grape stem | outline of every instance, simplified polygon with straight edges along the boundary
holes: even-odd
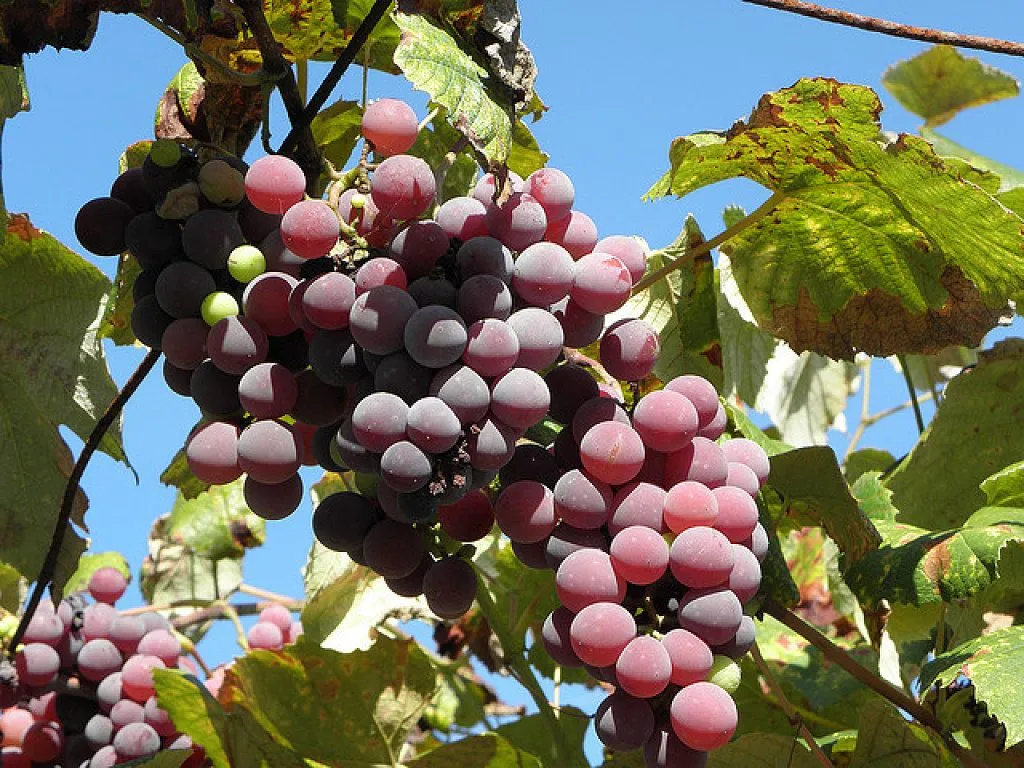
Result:
[[[773,211],[787,196],[785,192],[775,192],[758,208],[714,237],[701,243],[693,248],[689,248],[680,256],[654,272],[646,275],[633,287],[632,294],[636,295],[656,283],[663,278],[691,262],[696,258],[718,247],[755,224]]]
[[[907,386],[911,401],[919,434],[923,434],[925,427],[919,401],[909,368],[908,361],[906,355],[901,354],[897,356]]]
[[[940,44],[945,44],[1015,56],[1024,56],[1024,44],[995,38],[946,31],[904,24],[845,11],[825,7],[801,0],[742,0],[747,3],[792,13],[819,20],[892,36]]]
[[[291,610],[296,610],[292,607],[297,605],[301,607],[301,603],[288,596],[243,583],[238,586],[237,591],[243,594],[281,604],[287,607]]]
[[[792,612],[772,600],[764,604],[764,612],[771,616],[820,650],[827,659],[837,664],[853,677],[910,715],[920,723],[935,731],[944,741],[948,749],[969,768],[984,768],[986,764],[958,743],[935,714],[907,694],[857,662],[846,652],[835,644],[814,627]]]
[[[158,18],[148,16],[141,12],[136,12],[136,16],[156,29],[183,48],[186,54],[191,58],[213,69],[226,78],[237,84],[247,87],[253,87],[261,85],[267,76],[263,69],[253,72],[242,72],[235,70],[215,57],[209,54],[200,47],[188,42],[179,32]]]
[[[825,768],[834,768],[833,764],[817,742],[813,735],[787,698],[778,680],[763,657],[756,642],[751,649],[751,655],[756,665],[766,680],[775,697],[776,704],[782,709],[790,723],[796,728],[820,764]]]
[[[501,644],[505,664],[516,679],[529,693],[551,733],[554,748],[560,765],[573,766],[586,766],[580,755],[575,754],[568,742],[555,712],[543,691],[531,667],[525,658],[523,644],[519,638],[513,636],[512,630],[505,621],[492,597],[483,573],[473,563],[478,579],[477,602],[481,612]]]
[[[61,505],[51,538],[51,542],[32,593],[8,646],[8,656],[13,659],[14,651],[21,641],[46,589],[52,582],[64,540],[70,528],[71,518],[81,479],[92,457],[110,427],[120,414],[125,404],[132,396],[160,358],[160,350],[150,350],[97,421],[89,435],[82,450],[77,459],[66,483]]]

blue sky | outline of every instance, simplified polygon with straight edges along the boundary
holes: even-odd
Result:
[[[886,106],[882,121],[889,130],[914,131],[919,122],[881,90],[880,77],[888,65],[926,49],[925,44],[844,29],[737,2],[650,2],[639,4],[521,0],[525,39],[537,58],[540,74],[536,87],[551,110],[532,129],[554,165],[570,174],[577,190],[577,207],[595,219],[601,234],[637,233],[657,247],[673,240],[687,212],[693,212],[709,234],[719,231],[722,207],[733,202],[753,209],[768,193],[745,181],[723,183],[678,200],[642,203],[639,198],[665,169],[669,142],[676,136],[704,129],[723,129],[747,114],[763,92],[787,86],[802,76],[824,75],[877,88]],[[8,209],[30,214],[34,223],[77,249],[71,222],[81,203],[106,193],[117,171],[117,157],[127,144],[151,136],[154,108],[166,85],[185,60],[180,48],[143,22],[131,17],[103,15],[93,48],[85,53],[47,50],[26,60],[26,71],[33,109],[7,123],[3,138],[3,188]],[[153,518],[169,510],[174,494],[157,479],[198,415],[194,405],[170,393],[154,373],[125,410],[125,444],[142,482],[102,455],[93,460],[83,482],[92,502],[88,517],[94,549],[123,551],[136,573],[145,553],[145,539]],[[1024,40],[1024,18],[1011,0],[964,5],[946,0],[898,4],[864,0],[848,7],[908,22]],[[308,500],[289,520],[269,524],[268,544],[246,556],[246,582],[280,592],[301,596],[300,570],[310,541]],[[1003,162],[1024,168],[1024,144],[1016,139],[1024,122],[1024,101],[1016,99],[968,111],[942,130],[952,139]],[[884,447],[899,455],[913,445],[916,433],[909,411],[868,432],[865,444]],[[884,363],[877,363],[873,410],[906,400],[903,381]],[[406,96],[422,116],[425,97],[410,92],[402,79],[376,74],[370,78],[370,97]],[[142,358],[143,349],[108,348],[113,378],[122,383]],[[205,645],[207,659],[220,662],[237,652],[229,627],[215,629]],[[981,53],[983,59],[1022,79],[1024,61]],[[358,99],[358,72],[353,69],[335,95]],[[287,133],[277,101],[273,124],[275,146]],[[318,82],[327,65],[311,65],[310,82]],[[116,259],[95,260],[111,276]],[[835,433],[832,443],[841,451],[847,437]],[[850,401],[851,426],[860,403],[856,397]],[[516,700],[525,700],[506,685],[500,686]]]

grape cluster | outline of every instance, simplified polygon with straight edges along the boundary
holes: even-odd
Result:
[[[736,662],[754,643],[754,622],[742,609],[758,593],[768,543],[754,497],[768,476],[769,458],[757,444],[745,439],[717,440],[725,433],[725,415],[714,387],[701,377],[685,375],[636,400],[630,414],[613,398],[599,396],[596,384],[589,386],[589,397],[571,396],[558,416],[565,426],[550,452],[519,445],[494,507],[498,526],[512,541],[517,555],[528,567],[553,569],[560,606],[545,619],[541,639],[550,656],[562,666],[584,666],[593,677],[617,688],[598,708],[594,717],[597,735],[613,751],[643,749],[646,766],[704,766],[708,752],[726,743],[736,730],[737,710],[730,696],[740,678]]]
[[[181,656],[181,646],[166,619],[155,612],[123,616],[113,607],[128,583],[118,570],[107,567],[96,570],[88,583],[88,592],[96,602],[88,604],[82,592],[69,596],[56,607],[44,601],[30,620],[15,661],[16,680],[3,682],[4,707],[0,716],[3,747],[0,762],[5,768],[39,768],[43,766],[70,768],[106,768],[156,753],[162,748],[194,750],[183,765],[194,768],[207,764],[202,749],[177,732],[167,713],[159,707],[154,692],[152,669],[190,668],[190,662]]]

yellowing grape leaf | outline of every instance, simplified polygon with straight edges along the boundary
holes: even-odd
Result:
[[[975,346],[1006,311],[1008,301],[1024,292],[1024,222],[976,184],[978,174],[963,163],[943,161],[926,141],[904,134],[889,142],[879,126],[880,101],[871,89],[819,78],[799,80],[794,86],[764,95],[750,117],[723,133],[706,132],[676,139],[670,148],[670,170],[648,191],[648,198],[685,194],[714,182],[741,176],[762,184],[774,193],[721,248],[730,257],[736,281],[759,327],[787,341],[796,352],[809,349],[834,358],[852,358],[857,350],[878,356],[910,352],[930,353],[953,344]]]

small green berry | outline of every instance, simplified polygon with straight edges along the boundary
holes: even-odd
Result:
[[[181,158],[181,146],[176,142],[169,139],[159,139],[153,143],[150,149],[149,156],[153,163],[162,168],[172,168],[178,163]]]
[[[734,660],[726,656],[714,655],[713,663],[708,675],[708,681],[722,688],[730,694],[734,694],[739,688],[741,681],[741,668]]]
[[[227,267],[230,275],[240,282],[247,283],[266,271],[266,261],[262,252],[255,246],[246,244],[234,248],[228,256]]]
[[[211,327],[224,318],[239,315],[239,305],[231,294],[221,291],[215,291],[207,296],[202,302],[201,309],[202,318]]]

